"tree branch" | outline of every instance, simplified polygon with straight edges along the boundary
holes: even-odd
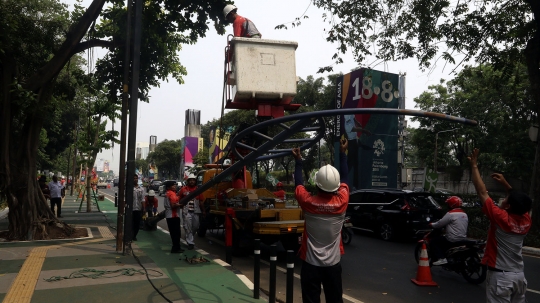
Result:
[[[73,49],[72,54],[73,55],[91,48],[96,47],[113,48],[117,47],[122,43],[117,43],[113,41],[109,41],[97,39],[90,39],[92,40],[85,41],[80,43]]]
[[[104,4],[107,0],[94,0],[87,10],[76,24],[72,25],[66,35],[66,39],[53,58],[36,72],[27,82],[24,87],[29,90],[34,92],[47,83],[57,75],[75,52],[75,50],[93,22],[97,19],[101,12]]]

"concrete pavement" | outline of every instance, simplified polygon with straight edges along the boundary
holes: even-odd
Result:
[[[101,212],[93,205],[92,212],[77,212],[80,204],[75,197],[67,196],[62,209],[63,221],[74,226],[88,228],[89,237],[78,239],[23,242],[0,242],[0,302],[40,303],[53,302],[172,302],[265,302],[263,299],[253,299],[253,285],[247,278],[230,270],[228,265],[217,257],[200,250],[186,250],[181,254],[170,254],[171,242],[169,235],[163,232],[148,232],[141,230],[132,246],[135,257],[130,255],[123,255],[116,252],[115,230],[117,213],[113,203],[108,200],[98,202]],[[185,258],[202,257],[211,262],[195,264],[188,263]],[[7,219],[0,219],[0,230],[7,230]],[[82,210],[87,210],[84,204]]]

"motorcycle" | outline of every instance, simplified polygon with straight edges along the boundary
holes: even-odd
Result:
[[[481,284],[486,278],[487,269],[486,266],[481,264],[481,260],[484,254],[486,243],[484,240],[477,240],[469,239],[462,241],[456,242],[454,246],[448,249],[445,254],[448,263],[440,266],[445,270],[452,271],[462,275],[466,281],[472,284]],[[431,253],[430,240],[443,233],[442,231],[436,229],[427,233],[418,243],[415,249],[415,258],[418,264],[423,244],[426,244],[430,268],[434,260],[431,259]]]
[[[349,216],[346,216],[344,220],[343,226],[341,232],[343,245],[347,245],[351,243],[353,233],[351,229],[353,225],[352,224]]]

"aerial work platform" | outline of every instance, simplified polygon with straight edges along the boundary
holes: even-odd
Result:
[[[229,41],[226,52],[226,57],[229,62],[226,66],[226,109],[254,109],[258,111],[258,116],[277,118],[283,116],[285,110],[293,111],[299,108],[301,104],[290,104],[297,92],[297,82],[295,58],[295,51],[298,46],[297,42],[291,41],[273,40],[235,37]]]

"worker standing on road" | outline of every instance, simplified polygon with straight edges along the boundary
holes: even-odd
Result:
[[[183,214],[184,228],[186,235],[186,241],[188,245],[188,249],[191,250],[194,248],[194,234],[199,227],[200,219],[200,215],[205,216],[205,211],[203,203],[203,195],[201,194],[186,203],[184,207]],[[179,193],[179,198],[181,199],[185,197],[197,189],[196,182],[196,176],[193,174],[189,174],[187,181],[187,185],[183,187]]]
[[[342,270],[340,260],[344,250],[341,238],[341,231],[349,199],[349,188],[347,184],[348,171],[346,151],[348,146],[347,139],[342,139],[340,143],[340,173],[332,165],[326,165],[320,168],[315,177],[318,190],[318,194],[312,196],[303,185],[303,179],[302,174],[303,168],[300,148],[294,148],[292,152],[296,160],[294,176],[295,182],[295,196],[304,213],[305,219],[305,226],[299,255],[303,261],[301,271],[302,302],[320,302],[321,283],[324,289],[326,302],[343,302],[342,295]]]
[[[262,36],[258,30],[253,22],[247,18],[241,16],[237,14],[237,7],[233,5],[229,4],[224,7],[223,12],[226,19],[233,24],[234,36],[236,37],[257,38],[261,38]]]
[[[488,269],[486,281],[486,298],[488,303],[510,302],[515,303],[522,303],[526,302],[527,281],[524,275],[524,265],[522,253],[523,240],[531,227],[531,218],[529,214],[532,203],[531,197],[522,192],[513,190],[502,174],[495,173],[490,176],[505,187],[507,196],[498,208],[488,194],[485,184],[481,178],[477,163],[479,151],[476,147],[468,158],[470,162],[472,175],[472,181],[482,204],[482,210],[490,221],[485,254],[482,260],[482,264],[487,265]]]
[[[286,194],[284,190],[283,191],[283,186],[282,182],[278,182],[276,186],[277,191],[273,192],[273,193],[277,198],[281,200],[285,200],[286,196]]]
[[[181,204],[179,204],[179,198],[176,192],[177,183],[174,181],[168,181],[163,184],[166,190],[164,202],[165,213],[165,217],[167,222],[167,226],[169,231],[172,242],[172,246],[171,253],[181,253],[185,251],[180,248],[181,231],[180,224],[180,218],[182,211]]]

